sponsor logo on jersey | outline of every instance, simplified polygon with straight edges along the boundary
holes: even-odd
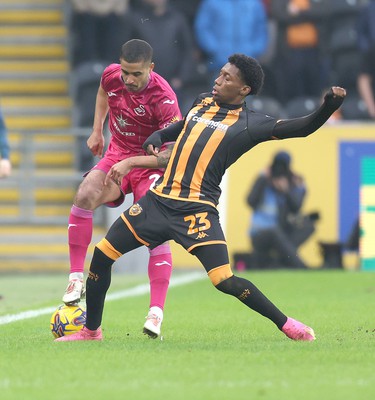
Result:
[[[126,118],[124,119],[122,115],[118,115],[120,116],[116,116],[115,118],[117,122],[113,122],[113,125],[117,132],[122,135],[125,136],[133,136],[137,135],[133,132],[126,131],[122,131],[122,128],[126,128],[128,126],[134,126],[133,124],[129,123],[128,123]]]
[[[187,113],[186,120],[190,120],[193,116],[197,114],[199,112],[196,110],[191,110],[188,114]]]
[[[134,111],[136,115],[140,116],[144,116],[146,113],[145,106],[141,104],[132,111]]]
[[[108,92],[108,97],[117,96],[116,93],[112,92]]]
[[[118,133],[122,135],[123,136],[136,136],[136,134],[134,132],[122,131],[119,127],[116,122],[113,122],[113,125],[117,132]]]
[[[163,126],[163,128],[164,128],[176,122],[180,121],[180,118],[177,116],[173,116],[170,121],[170,122],[165,123]]]
[[[179,116],[175,115],[177,116],[173,116],[171,120],[171,123],[174,123],[180,121],[180,120]]]
[[[119,131],[121,135],[126,136],[135,136],[137,135],[133,132],[125,132]]]
[[[141,206],[137,203],[136,203],[130,207],[129,211],[129,215],[132,216],[136,216],[138,215],[143,211]]]
[[[224,124],[220,121],[215,121],[194,115],[191,119],[192,119],[192,121],[200,123],[204,123],[207,127],[212,129],[217,130],[224,132],[226,132],[229,127],[228,125]]]
[[[176,102],[173,100],[168,99],[168,100],[163,101],[163,104],[168,104],[172,105]]]
[[[116,119],[118,123],[121,126],[119,127],[132,126],[132,124],[127,122],[127,119],[124,119],[121,114],[120,116],[117,116]]]

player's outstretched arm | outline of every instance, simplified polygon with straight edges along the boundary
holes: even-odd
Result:
[[[297,137],[306,137],[320,128],[341,105],[346,95],[346,90],[340,87],[331,87],[324,97],[323,104],[314,112],[306,116],[293,119],[279,120],[274,127],[273,136],[278,139],[283,139]]]

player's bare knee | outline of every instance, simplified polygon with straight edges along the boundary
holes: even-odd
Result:
[[[88,210],[95,210],[98,206],[102,204],[100,200],[101,194],[100,190],[96,188],[85,185],[83,186],[81,185],[78,190],[75,196],[74,204],[79,207]]]

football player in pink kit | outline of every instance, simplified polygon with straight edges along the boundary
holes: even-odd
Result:
[[[69,219],[68,234],[70,257],[70,269],[69,282],[63,297],[63,303],[74,304],[80,300],[84,292],[84,264],[88,247],[92,239],[93,221],[93,211],[102,204],[114,207],[119,206],[124,200],[125,194],[132,192],[134,196],[134,202],[138,201],[163,173],[163,169],[135,169],[121,181],[111,181],[104,184],[106,175],[114,164],[129,157],[145,154],[142,145],[151,133],[181,119],[181,115],[176,96],[166,80],[152,70],[154,66],[152,60],[153,50],[147,42],[133,38],[121,47],[120,64],[111,64],[103,72],[96,99],[95,114],[92,133],[87,142],[88,147],[94,156],[102,157],[98,163],[86,174],[75,196]],[[169,244],[167,242],[150,251],[148,270],[150,282],[150,308],[143,331],[151,337],[157,337],[160,333],[164,306],[172,268],[172,259]],[[109,112],[108,126],[111,136],[108,148],[103,156],[104,143],[103,126]]]

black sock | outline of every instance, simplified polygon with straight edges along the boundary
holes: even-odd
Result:
[[[94,255],[90,267],[89,273],[86,282],[86,300],[87,310],[86,327],[91,330],[96,330],[101,324],[104,305],[106,294],[111,282],[111,273],[112,265],[114,261],[106,256],[97,248],[95,248]]]
[[[257,287],[247,280],[236,276],[232,276],[217,285],[216,288],[224,293],[237,297],[240,301],[250,308],[274,322],[280,330],[287,320],[287,316],[282,313]]]

